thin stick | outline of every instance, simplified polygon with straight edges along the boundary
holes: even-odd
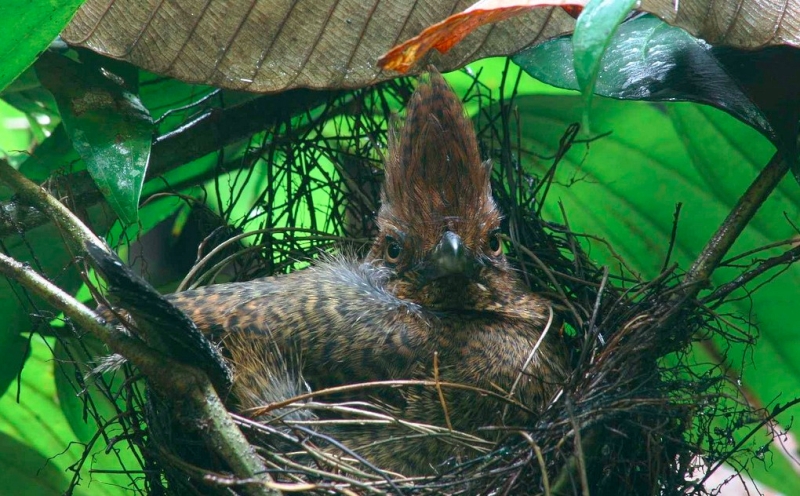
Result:
[[[544,496],[551,496],[550,487],[546,464],[541,449],[528,432],[521,431],[520,434],[529,444],[533,449],[540,468],[542,479],[542,483],[544,490]]]
[[[675,210],[673,216],[673,222],[668,249],[661,271],[663,273],[668,268],[672,253],[676,242],[678,225],[679,221],[680,214],[683,204],[679,202],[676,205]]]
[[[435,351],[433,359],[434,361],[434,378],[436,383],[436,387],[440,402],[443,409],[444,414],[446,423],[448,430],[453,431],[453,427],[451,422],[449,413],[440,381],[439,370],[438,351]]]
[[[609,272],[608,266],[603,266],[603,274],[593,310],[588,327],[588,333],[594,333],[596,321],[599,314],[603,293],[608,282]],[[604,337],[598,332],[597,335],[601,345],[605,345]]]
[[[715,307],[722,303],[724,298],[728,296],[733,291],[744,286],[751,281],[767,271],[777,266],[791,264],[800,259],[800,246],[789,250],[778,256],[769,258],[763,261],[754,269],[740,275],[730,282],[716,288],[712,294],[700,300],[705,304],[710,304],[711,301],[717,300]]]
[[[376,387],[416,386],[443,387],[470,391],[495,398],[518,407],[527,413],[534,414],[534,411],[522,404],[498,393],[477,387],[464,384],[445,382],[439,382],[427,380],[386,380],[384,381],[376,381],[332,387],[303,394],[282,401],[271,403],[261,407],[247,409],[242,412],[251,417],[258,417],[281,408],[316,397]]]
[[[574,413],[572,409],[569,401],[566,403],[569,415],[573,422],[575,437],[575,446],[579,472],[582,491],[582,496],[589,496],[590,494],[588,479],[586,468],[586,462],[584,454],[582,436],[577,421],[574,417]]]
[[[552,325],[554,318],[554,314],[552,306],[548,304],[548,320],[546,325],[540,336],[531,350],[519,373],[515,379],[509,391],[508,396],[511,400],[519,383],[525,372],[535,356],[538,350],[548,333]]]
[[[514,248],[530,257],[539,268],[543,270],[561,298],[561,302],[567,306],[575,317],[579,326],[584,325],[580,315],[564,292],[562,287],[555,278],[552,272],[533,251],[518,243]],[[504,240],[509,238],[503,236]]]

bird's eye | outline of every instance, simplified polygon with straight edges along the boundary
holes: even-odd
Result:
[[[385,261],[391,263],[397,263],[402,253],[402,247],[400,243],[395,239],[391,237],[387,236],[386,238]]]
[[[502,247],[500,237],[500,230],[493,230],[489,235],[488,242],[488,246],[491,256],[499,256],[502,252]]]

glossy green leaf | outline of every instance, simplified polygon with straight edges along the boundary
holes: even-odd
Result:
[[[31,67],[22,74],[10,85],[2,92],[2,99],[28,115],[45,115],[56,122],[59,119],[57,105],[53,96],[50,92],[43,88],[36,74],[35,68]]]
[[[6,483],[2,488],[38,488],[37,495],[63,495],[74,473],[66,470],[80,459],[84,446],[76,442],[76,436],[62,413],[54,386],[54,365],[51,339],[46,343],[36,336],[32,341],[32,355],[23,370],[19,404],[15,399],[16,385],[0,398],[0,458],[0,467],[0,479]],[[105,444],[101,441],[93,447],[90,458],[81,468],[81,478],[74,494],[84,496],[130,494],[124,489],[133,485],[131,479],[121,474],[90,472],[90,470],[119,470],[121,466],[119,460],[131,455],[125,451],[105,453]],[[8,451],[19,443],[27,447],[24,451]],[[8,467],[14,467],[10,473]]]
[[[612,39],[615,32],[620,24],[636,4],[638,0],[591,0],[586,5],[577,20],[572,40],[574,51],[574,66],[576,77],[582,92],[587,98],[593,93],[595,81],[600,70],[603,56]]]
[[[40,81],[55,95],[64,125],[74,147],[86,164],[87,169],[111,206],[124,223],[132,223],[138,219],[138,207],[151,149],[153,123],[147,110],[135,95],[129,92],[114,79],[104,76],[100,68],[82,64],[61,56],[48,56],[41,59],[36,65]]]
[[[719,108],[757,129],[793,157],[800,113],[800,96],[793,85],[786,82],[800,79],[800,51],[787,47],[776,47],[755,52],[734,50],[723,47],[714,47],[652,16],[640,16],[621,25],[608,48],[594,87],[597,94],[614,98],[657,101],[689,101],[703,103]],[[581,86],[572,65],[573,47],[568,36],[546,42],[516,55],[513,60],[533,77],[559,87],[579,90]]]
[[[51,0],[3,0],[0,4],[0,30],[6,34],[0,37],[0,91],[7,87],[12,81],[26,70],[57,36],[68,23],[84,0],[66,0],[55,2]]]
[[[654,17],[644,16],[622,24],[614,37],[603,60],[604,65],[597,78],[594,90],[599,95],[622,99],[664,101],[691,101],[709,104],[726,111],[755,127],[768,136],[773,134],[769,124],[759,110],[741,90],[707,44],[693,37],[680,28],[673,27]],[[570,36],[549,41],[520,53],[513,60],[535,78],[558,87],[579,90],[581,86],[571,62],[574,54]]]
[[[677,103],[659,107],[642,102],[595,99],[592,109],[593,132],[613,134],[584,145],[576,144],[559,165],[544,211],[545,218],[563,223],[559,202],[563,203],[572,231],[595,234],[607,240],[621,256],[646,277],[654,277],[660,270],[668,249],[675,203],[683,203],[673,259],[685,271],[756,175],[775,151],[771,143],[756,131],[720,111],[696,104]],[[766,405],[777,400],[784,404],[800,392],[800,341],[797,337],[800,318],[800,266],[793,266],[774,281],[742,300],[718,310],[757,323],[761,337],[756,347],[749,349],[737,344],[728,350],[734,371],[742,371],[742,383]],[[516,100],[519,108],[524,166],[541,175],[552,165],[536,157],[552,156],[567,125],[581,120],[583,99],[578,96],[523,96]],[[792,179],[786,179],[761,209],[735,246],[732,254],[798,235],[786,218],[796,223],[800,217],[800,192]],[[786,494],[800,494],[800,479],[779,447],[773,447],[769,464],[754,459],[749,472],[757,479]],[[592,258],[618,267],[600,245],[593,244]],[[728,282],[739,271],[728,269],[715,272],[716,282]],[[790,411],[779,418],[787,425],[795,412]],[[759,256],[777,255],[782,250],[773,250]],[[510,131],[516,137],[517,128]]]
[[[0,148],[9,149],[2,143],[11,129],[23,136],[26,142],[26,146],[12,149],[11,161],[12,165],[17,165],[27,152],[43,143],[60,122],[60,118],[55,100],[51,93],[42,87],[32,67],[22,74],[2,92],[2,101],[16,109],[27,122],[27,127],[20,122],[1,122],[0,127],[6,131],[0,133]],[[13,150],[17,150],[20,156],[14,157]],[[6,113],[0,110],[0,116]],[[4,105],[0,103],[0,108]]]

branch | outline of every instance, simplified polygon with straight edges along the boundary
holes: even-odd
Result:
[[[774,190],[789,170],[787,163],[777,151],[745,192],[704,248],[684,278],[683,284],[669,300],[664,302],[664,308],[668,311],[658,324],[663,328],[670,328],[681,314],[681,310],[696,303],[696,298],[700,290],[707,285],[712,274],[761,206]],[[577,451],[569,457],[555,478],[551,491],[552,495],[576,494],[576,481],[582,481],[584,461],[582,453],[579,448],[593,452],[597,451],[601,433],[596,429],[589,428],[582,444],[580,434],[582,427],[577,425],[573,431]],[[764,263],[762,271],[752,271],[751,278],[780,262],[787,262],[786,258],[794,259],[797,255],[793,249],[782,257],[778,257],[771,263]],[[727,293],[719,294],[715,293],[711,296],[723,296]],[[673,236],[677,227],[673,223]],[[676,220],[679,209],[676,209]]]
[[[239,479],[259,479],[264,485],[246,486],[250,493],[256,495],[275,494],[268,489],[271,481],[264,466],[230,416],[206,375],[198,370],[178,362],[150,348],[141,341],[104,323],[94,312],[48,281],[28,266],[0,253],[0,273],[34,293],[106,344],[113,352],[121,354],[145,374],[152,385],[168,398],[178,398],[182,401],[188,401],[190,408],[197,413],[196,425],[205,426],[199,431],[209,446],[215,447],[222,458],[228,463]]]
[[[99,339],[114,352],[122,355],[146,375],[151,384],[167,398],[177,398],[176,403],[187,406],[201,436],[229,465],[238,478],[260,480],[263,485],[248,485],[246,490],[255,495],[274,494],[270,487],[272,482],[263,464],[231,418],[207,376],[199,370],[181,363],[149,347],[143,342],[103,322],[93,311],[83,305],[28,266],[0,253],[0,273],[25,287]],[[55,222],[75,244],[91,244],[107,251],[109,249],[63,205],[4,161],[0,159],[0,178],[15,190],[25,201],[29,202]]]
[[[780,152],[776,152],[768,163],[747,190],[740,198],[735,206],[709,241],[684,278],[685,301],[693,301],[701,289],[708,284],[711,275],[760,207],[774,190],[789,170],[789,165]]]
[[[262,96],[248,102],[225,109],[212,109],[177,129],[154,139],[151,160],[147,177],[154,177],[176,167],[206,155],[223,147],[250,136],[255,133],[279,124],[292,117],[332,99],[342,93],[334,91],[315,91],[304,89],[298,89],[275,95]]]
[[[15,169],[5,159],[0,159],[0,179],[13,189],[20,198],[27,204],[33,206],[28,209],[32,209],[40,214],[43,219],[50,219],[63,231],[68,235],[69,239],[79,247],[89,244],[95,245],[108,252],[107,246],[66,207],[41,187],[29,180],[21,173]]]
[[[792,264],[800,259],[800,245],[787,251],[780,255],[763,260],[756,268],[740,275],[732,281],[720,286],[716,288],[712,294],[701,299],[702,303],[707,304],[715,300],[714,306],[721,304],[724,299],[735,290],[744,286],[751,281],[771,269],[778,266]]]

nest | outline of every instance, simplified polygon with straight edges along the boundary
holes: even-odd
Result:
[[[743,419],[762,419],[747,404],[729,401],[733,387],[722,369],[697,370],[687,355],[692,343],[715,335],[751,343],[753,336],[734,333],[711,312],[685,297],[682,275],[669,268],[654,280],[644,281],[628,270],[617,276],[594,264],[582,247],[600,240],[570,230],[567,211],[560,223],[546,222],[539,215],[558,161],[573,143],[577,128],[567,129],[549,171],[541,174],[518,162],[508,132],[512,113],[497,105],[485,105],[477,122],[484,154],[494,160],[493,191],[502,213],[509,256],[533,291],[546,294],[558,307],[565,322],[563,338],[571,351],[572,376],[536,423],[479,439],[436,426],[410,425],[387,414],[379,405],[342,405],[325,391],[299,402],[270,405],[271,420],[261,422],[236,416],[240,426],[264,458],[274,482],[286,489],[338,494],[704,494],[708,489],[695,474],[699,454],[713,467],[726,460],[745,464],[754,454],[733,441],[729,434],[743,425]],[[304,266],[322,251],[362,251],[376,230],[372,220],[382,179],[381,156],[389,117],[413,93],[412,81],[398,80],[331,99],[322,109],[284,121],[274,131],[257,136],[237,159],[220,164],[234,180],[215,184],[229,189],[230,203],[221,206],[222,217],[189,199],[187,203],[203,237],[196,264],[183,286],[272,275]],[[128,467],[132,484],[150,493],[246,491],[247,481],[235,481],[201,441],[175,419],[169,400],[147,391],[140,374],[126,366],[123,381],[95,375],[95,393],[121,399],[117,418],[100,426],[101,432],[113,432],[117,449],[127,442],[138,455],[139,467]],[[436,436],[444,443],[464,443],[480,449],[482,456],[453,460],[431,477],[406,478],[374,466],[338,442],[324,422],[317,425],[303,417],[304,408],[346,413],[352,421],[400,425],[412,436]],[[256,160],[264,177],[262,190],[245,215],[234,213],[248,183]],[[481,98],[484,92],[477,77],[469,98]],[[346,463],[331,457],[332,449],[345,454]],[[75,389],[87,390],[78,373]],[[91,395],[84,395],[91,412]]]

